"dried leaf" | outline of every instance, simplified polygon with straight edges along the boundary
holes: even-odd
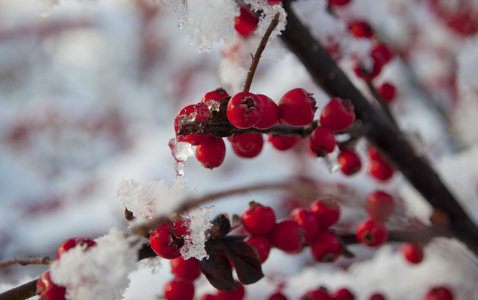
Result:
[[[227,255],[234,265],[239,281],[244,284],[251,284],[256,282],[261,279],[264,275],[262,271],[261,265],[261,261],[259,255],[257,251],[253,246],[242,240],[230,239],[226,236],[225,241],[224,249]]]
[[[201,261],[200,266],[202,272],[213,286],[219,290],[227,291],[234,290],[238,287],[234,280],[232,274],[232,267],[230,262],[226,254],[222,249],[222,247],[220,243],[214,240],[208,240],[205,245],[209,258]]]

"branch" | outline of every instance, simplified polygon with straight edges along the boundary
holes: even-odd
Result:
[[[10,260],[6,260],[0,261],[0,268],[9,266],[14,265],[19,265],[23,266],[30,265],[47,265],[51,263],[52,261],[49,257],[45,256],[44,257],[38,258],[15,258]]]
[[[36,286],[38,279],[36,279],[22,285],[9,290],[2,293],[0,293],[0,300],[18,300],[27,299],[32,297],[36,295]]]
[[[370,104],[362,93],[355,87],[336,63],[301,22],[291,8],[289,0],[285,0],[283,3],[288,15],[288,21],[285,31],[281,34],[281,39],[286,45],[298,58],[309,72],[312,78],[328,95],[351,100],[354,105],[356,116],[365,124],[369,124],[371,129],[364,134],[369,142],[380,149],[384,154],[403,174],[407,179],[424,197],[434,208],[446,212],[449,218],[449,227],[454,236],[467,245],[471,251],[478,255],[478,229],[433,169],[425,158],[417,154],[405,136],[396,128],[386,116]]]

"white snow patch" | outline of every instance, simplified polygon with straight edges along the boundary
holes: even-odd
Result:
[[[184,240],[184,245],[180,251],[182,257],[186,260],[193,257],[201,261],[204,258],[208,258],[208,254],[205,250],[206,233],[212,226],[210,219],[213,207],[209,207],[207,208],[197,208],[187,212],[181,216],[189,226],[188,235],[183,236]]]

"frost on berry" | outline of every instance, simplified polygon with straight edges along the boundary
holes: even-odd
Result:
[[[121,204],[134,214],[134,216],[141,221],[145,221],[150,219],[156,215],[161,215],[168,216],[175,212],[185,199],[188,194],[185,182],[181,179],[176,179],[174,186],[169,187],[165,181],[158,179],[153,179],[146,183],[142,183],[132,180],[123,180],[120,184],[117,193],[117,197]]]
[[[101,299],[110,300],[120,299],[123,291],[129,284],[128,274],[136,269],[137,254],[141,244],[136,236],[126,237],[122,231],[113,227],[108,234],[96,239],[97,246],[89,248],[87,252],[77,246],[62,254],[61,259],[53,262],[50,267],[51,277],[53,281],[67,288],[67,295],[68,299],[76,300],[91,299]]]

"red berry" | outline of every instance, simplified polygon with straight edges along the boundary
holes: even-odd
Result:
[[[423,260],[424,256],[423,250],[422,247],[412,243],[404,243],[401,248],[401,251],[403,255],[407,261],[413,264],[417,264],[419,263]]]
[[[195,258],[191,258],[185,261],[182,257],[179,257],[174,259],[170,260],[171,270],[174,275],[178,278],[182,280],[189,281],[193,281],[200,277],[201,272],[200,267],[200,261]]]
[[[193,122],[194,121],[207,121],[209,114],[209,110],[207,106],[203,103],[199,103],[197,104],[189,105],[185,107],[176,115],[174,123],[174,129],[176,134],[180,128]],[[193,145],[199,145],[207,141],[211,136],[210,134],[204,134],[188,133],[190,134],[177,136],[178,141],[183,142],[187,142]]]
[[[211,169],[218,167],[222,164],[225,158],[226,151],[226,147],[224,142],[222,138],[211,137],[208,141],[198,146],[196,150],[196,157],[199,162],[205,167]]]
[[[230,139],[232,143],[232,148],[235,153],[240,157],[247,158],[251,158],[255,157],[260,154],[264,143],[263,139],[262,134],[249,132],[250,133],[245,133],[237,135]]]
[[[164,287],[164,296],[166,300],[192,300],[194,296],[194,285],[192,282],[184,281],[179,279],[175,279],[168,282]]]
[[[380,95],[382,99],[389,103],[393,101],[395,98],[396,94],[396,90],[395,86],[387,82],[384,82],[377,90],[377,91]]]
[[[257,25],[259,20],[257,16],[247,8],[241,5],[240,10],[240,15],[236,17],[235,18],[235,23],[234,27],[235,29],[240,35],[245,36],[252,34],[255,29]]]
[[[322,157],[334,151],[336,143],[335,137],[333,131],[326,127],[322,126],[315,129],[310,136],[308,140],[309,142],[309,147],[318,157]]]
[[[150,243],[151,247],[156,254],[161,257],[168,259],[172,259],[180,257],[180,249],[182,245],[183,241],[175,236],[172,232],[172,224],[168,223],[161,225],[155,229],[150,233]]]
[[[216,296],[211,294],[203,294],[205,295],[201,296],[200,300],[216,300]]]
[[[355,115],[352,104],[350,100],[346,100],[336,97],[330,100],[326,106],[322,109],[320,117],[320,121],[321,125],[326,127],[334,131],[339,131],[344,130],[351,126],[355,120]]]
[[[50,300],[65,300],[66,288],[55,284],[51,279],[50,275],[50,271],[46,271],[41,274],[36,284],[36,293],[41,299]]]
[[[360,222],[356,229],[356,235],[358,242],[371,247],[379,246],[386,242],[388,236],[388,232],[385,226],[382,222],[374,220],[367,220]]]
[[[320,289],[314,290],[309,291],[300,298],[300,300],[331,300],[331,299],[327,291],[324,287],[321,287]]]
[[[381,295],[383,294],[377,293],[372,294],[369,298],[369,300],[384,300],[386,299],[385,296]]]
[[[270,234],[269,237],[271,245],[283,251],[288,252],[297,252],[301,250],[304,242],[304,235],[303,231],[295,220],[286,219],[277,223]]]
[[[443,286],[438,286],[440,287],[435,287],[430,290],[429,291],[426,296],[426,300],[453,300],[453,296],[450,290],[447,288]]]
[[[315,100],[310,93],[300,88],[296,88],[285,93],[280,100],[278,105],[279,109],[279,118],[281,123],[292,126],[304,126],[309,124],[313,121],[315,112],[317,109]]]
[[[368,172],[371,176],[380,181],[386,181],[390,179],[393,175],[394,173],[394,169],[386,162],[382,160],[372,160],[369,164],[368,168]]]
[[[335,300],[354,300],[355,298],[354,294],[351,293],[348,289],[344,288],[337,290],[332,296],[332,299]]]
[[[324,199],[316,200],[310,204],[310,210],[316,217],[319,222],[321,228],[327,228],[335,224],[339,220],[340,216],[340,208],[335,199],[330,197]]]
[[[268,257],[270,252],[271,246],[271,244],[269,240],[266,236],[260,235],[253,235],[248,237],[244,240],[244,241],[248,243],[254,247],[258,252],[261,262],[262,264]]]
[[[71,248],[80,247],[84,249],[86,249],[96,245],[96,243],[94,240],[87,238],[79,237],[77,238],[69,239],[64,242],[58,247],[56,255],[56,259],[58,260],[63,253],[71,249]]]
[[[310,242],[318,233],[320,229],[319,223],[315,215],[310,211],[303,208],[296,208],[290,213],[290,217],[298,223],[300,227],[304,230],[304,236],[305,242]]]
[[[348,149],[343,149],[338,156],[337,160],[341,167],[341,172],[346,175],[350,176],[356,174],[361,168],[361,161],[356,152]]]
[[[274,136],[270,134],[269,133],[268,140],[276,150],[284,151],[288,150],[294,146],[300,139],[299,137],[295,136]]]
[[[378,190],[370,193],[366,196],[366,204],[365,208],[367,212],[371,219],[378,220],[384,222],[388,221],[395,209],[395,203],[393,197],[387,193],[382,191]]]
[[[271,5],[273,5],[278,4],[282,2],[282,0],[267,0],[267,3]]]
[[[338,239],[335,234],[327,230],[321,230],[317,235],[310,243],[311,252],[314,258],[319,262],[327,263],[328,262],[333,262],[338,259],[338,258],[342,253],[342,248]]]
[[[329,4],[329,5],[342,6],[346,5],[352,0],[328,0]]]
[[[358,21],[354,23],[350,25],[349,24],[349,29],[355,37],[362,38],[370,38],[374,35],[374,31],[373,30],[368,23],[362,21]]]
[[[201,100],[202,103],[204,103],[211,100],[215,101],[219,101],[223,99],[224,98],[229,97],[229,94],[222,88],[218,88],[218,89],[206,93]]]
[[[266,299],[269,300],[288,300],[288,299],[285,295],[280,292],[276,292],[272,294]]]
[[[383,60],[376,55],[371,55],[371,57],[372,61],[370,66],[366,66],[360,65],[354,67],[354,71],[357,76],[367,81],[370,81],[379,75],[381,71],[383,64]]]
[[[377,44],[372,50],[372,57],[376,58],[380,61],[381,65],[382,66],[386,64],[393,58],[394,54],[391,49],[384,44]]]
[[[271,207],[265,206],[255,202],[250,202],[248,209],[243,212],[241,218],[244,226],[249,233],[256,235],[265,235],[271,232],[275,225],[276,221],[276,217],[274,211]]]
[[[383,156],[382,155],[379,150],[375,147],[370,146],[368,149],[367,153],[371,160],[384,160]]]
[[[240,92],[233,96],[229,101],[227,107],[227,117],[231,124],[237,128],[244,129],[250,128],[257,124],[260,120],[264,112],[264,106],[263,102],[260,97],[252,93],[248,92]]]
[[[218,291],[216,295],[216,300],[241,300],[244,298],[245,294],[245,289],[243,285],[239,282],[235,280],[237,287],[235,290],[227,291]]]
[[[264,111],[262,116],[258,123],[254,125],[254,128],[265,130],[270,128],[278,122],[279,118],[279,110],[278,106],[273,100],[266,96],[261,94],[257,94],[257,95],[262,101],[264,105]]]

